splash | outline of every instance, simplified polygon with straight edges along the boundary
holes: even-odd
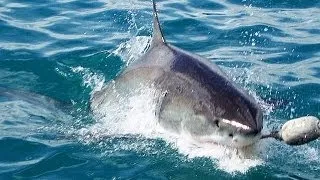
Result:
[[[129,41],[120,44],[118,48],[114,50],[111,54],[118,56],[126,63],[126,66],[133,62],[143,55],[146,52],[150,45],[151,39],[151,37],[149,36],[139,36],[131,38]]]
[[[93,91],[90,92],[93,93],[101,90],[105,83],[105,77],[100,73],[94,72],[89,68],[85,68],[81,66],[72,67],[65,65],[61,63],[57,63],[60,67],[55,68],[55,71],[59,74],[64,77],[69,78],[73,77],[75,75],[80,75],[82,82],[81,86],[86,87],[84,88],[89,88]]]
[[[237,149],[211,143],[200,142],[195,140],[191,137],[186,132],[182,132],[180,135],[174,134],[168,134],[162,135],[162,138],[166,139],[166,141],[170,142],[180,153],[186,156],[190,159],[202,157],[208,158],[212,160],[213,164],[217,166],[220,169],[231,174],[243,173],[243,174],[253,167],[255,167],[264,163],[263,159],[260,156],[262,149],[261,149],[264,145],[260,143],[254,146],[241,149]]]
[[[80,74],[82,77],[82,85],[88,88],[90,88],[92,89],[92,93],[101,90],[105,82],[105,79],[103,75],[97,73],[91,72],[89,68],[84,68],[80,66],[76,66],[78,67],[71,67],[72,72]]]
[[[111,87],[110,96],[108,96],[107,102],[105,102],[95,111],[97,122],[92,126],[88,128],[84,128],[79,131],[83,136],[85,134],[91,136],[91,138],[98,139],[101,137],[112,136],[121,136],[127,134],[139,134],[143,135],[147,137],[154,137],[154,133],[157,133],[158,125],[154,115],[156,109],[155,98],[156,91],[151,87],[145,87],[141,86],[141,89],[138,89],[134,92],[127,94],[123,92],[119,92]],[[113,82],[108,86],[114,86]]]

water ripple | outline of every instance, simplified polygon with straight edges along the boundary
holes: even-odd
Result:
[[[112,80],[129,64],[140,57],[149,45],[152,28],[152,9],[150,0],[98,0],[94,1],[76,0],[45,0],[39,1],[1,0],[0,5],[0,168],[0,179],[25,178],[56,179],[67,179],[71,177],[92,179],[96,178],[121,179],[135,178],[164,179],[232,179],[262,178],[269,179],[281,178],[312,179],[319,179],[319,142],[291,149],[273,141],[268,141],[265,145],[264,163],[251,169],[244,174],[229,174],[220,165],[237,165],[204,157],[189,158],[184,155],[178,144],[171,144],[161,140],[142,137],[103,137],[108,126],[107,121],[102,128],[91,116],[89,105],[90,94],[104,83]],[[182,0],[158,1],[159,16],[167,41],[186,50],[199,54],[218,64],[235,82],[244,87],[257,98],[265,112],[265,131],[276,128],[288,118],[309,115],[320,116],[320,4],[319,0],[187,0]],[[93,128],[93,137],[88,134],[78,132],[89,127],[105,130],[101,132]],[[188,155],[208,153],[195,150]],[[127,128],[135,130],[131,120]],[[143,114],[136,121],[143,119]]]

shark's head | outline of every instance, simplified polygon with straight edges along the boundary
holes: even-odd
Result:
[[[254,143],[261,137],[262,123],[262,114],[260,109],[252,97],[245,93],[239,88],[221,71],[219,67],[210,62],[206,59],[171,45],[166,42],[161,29],[157,13],[155,1],[153,1],[153,36],[151,46],[148,51],[141,59],[141,63],[137,65],[140,69],[134,71],[146,71],[147,68],[153,73],[143,76],[144,79],[152,77],[157,74],[152,80],[157,88],[166,93],[160,101],[157,113],[159,117],[159,121],[165,128],[177,131],[187,130],[193,137],[197,137],[203,140],[235,147],[243,147]]]
[[[199,102],[193,107],[193,111],[196,115],[195,117],[206,121],[205,128],[207,131],[203,136],[199,136],[201,140],[225,145],[233,147],[244,147],[253,144],[258,141],[261,137],[262,124],[263,122],[262,117],[262,113],[258,106],[253,102],[241,96],[237,98],[230,98],[230,95],[223,97],[223,102],[218,100],[214,100],[203,102],[199,107]]]
[[[194,138],[206,142],[220,144],[233,147],[244,147],[256,143],[261,137],[261,132],[263,123],[261,110],[251,97],[247,96],[244,94],[239,94],[240,90],[234,89],[234,92],[214,92],[208,92],[202,85],[195,83],[189,83],[178,76],[170,75],[170,85],[164,88],[168,90],[161,102],[161,106],[159,112],[160,122],[166,129],[170,129],[176,131],[184,131],[188,133]],[[168,85],[168,81],[164,81],[166,85]]]

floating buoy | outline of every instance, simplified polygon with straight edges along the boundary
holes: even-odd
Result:
[[[308,143],[317,139],[320,137],[320,121],[318,118],[311,116],[306,116],[287,121],[281,128],[279,131],[274,131],[267,135],[263,135],[261,139],[266,138],[272,137],[278,140],[280,140],[284,142],[289,145],[302,145]]]
[[[286,144],[293,145],[301,145],[310,142],[319,138],[320,136],[320,121],[316,117],[310,116],[305,116],[307,117],[302,117],[295,119],[290,120],[288,121],[284,124],[279,132],[279,135]]]

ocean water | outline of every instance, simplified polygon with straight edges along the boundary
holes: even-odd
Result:
[[[264,140],[257,144],[254,150],[243,154],[236,150],[210,144],[203,144],[193,141],[183,134],[179,135],[171,134],[158,126],[153,116],[154,104],[150,98],[153,89],[142,89],[143,93],[126,99],[114,99],[104,110],[108,116],[101,119],[94,119],[89,107],[91,94],[109,83],[143,54],[150,44],[152,29],[152,8],[150,0],[96,0],[92,1],[78,0],[44,0],[40,1],[0,0],[0,179],[233,179],[320,179],[320,140],[302,146],[290,147],[274,140]],[[163,0],[158,2],[159,17],[167,41],[179,47],[207,58],[221,67],[233,80],[252,94],[260,104],[264,112],[264,132],[279,128],[288,119],[307,115],[320,116],[320,1],[316,0],[200,0]]]

